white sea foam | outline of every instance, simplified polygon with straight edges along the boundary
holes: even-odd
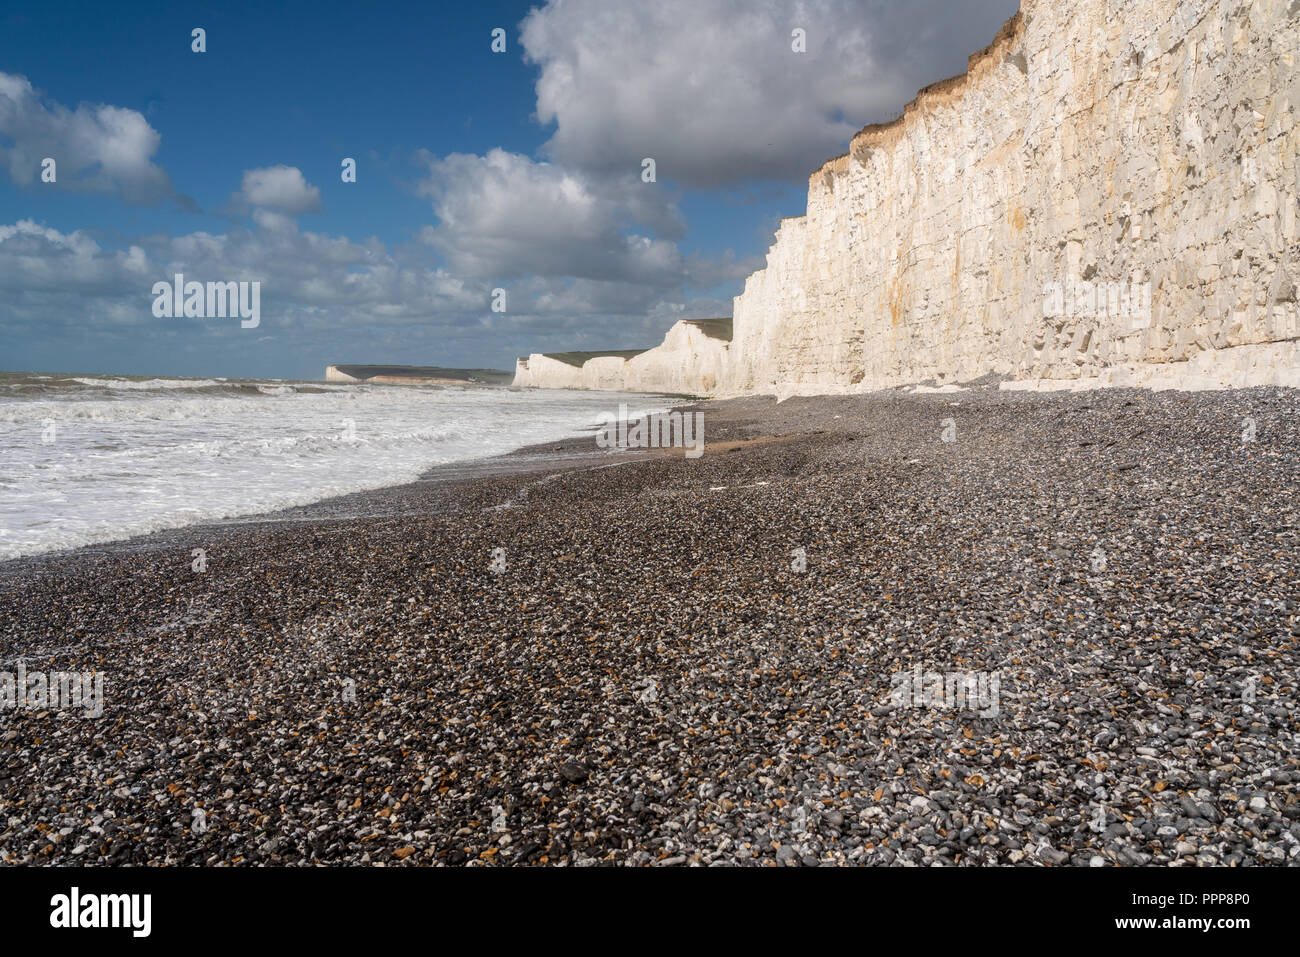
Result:
[[[126,379],[103,377],[71,377],[74,381],[91,388],[133,391],[156,391],[162,389],[192,389],[218,385],[221,380],[205,379]]]
[[[64,385],[27,389],[9,373],[6,392],[0,392],[0,559],[309,503],[328,497],[410,481],[434,464],[493,456],[531,443],[551,441],[588,432],[611,405],[625,400],[646,411],[663,409],[663,399],[591,393],[474,388],[454,389],[169,379],[55,378]]]

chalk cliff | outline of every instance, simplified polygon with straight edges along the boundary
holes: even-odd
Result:
[[[628,360],[624,381],[624,391],[645,392],[662,392],[699,395],[716,393],[726,380],[728,349],[732,323],[728,320],[687,320],[674,323],[661,345]]]
[[[335,365],[330,365],[326,367],[325,381],[337,383],[340,382],[353,383],[361,381],[360,379],[342,371]]]
[[[734,304],[734,333],[729,349],[700,356],[701,368],[640,360],[637,390],[796,394],[865,391],[914,383],[967,381],[992,373],[1009,378],[1003,388],[1083,388],[1105,385],[1212,388],[1273,384],[1300,386],[1300,163],[1300,70],[1300,0],[1026,0],[988,48],[971,57],[967,74],[923,89],[897,122],[866,128],[810,178],[806,215],[783,221],[762,270],[750,276]]]
[[[518,359],[513,385],[517,387],[528,387],[558,389],[584,389],[589,387],[583,377],[583,366],[556,360],[547,355],[534,353],[527,357]]]
[[[533,354],[517,361],[514,385],[524,387],[650,392],[708,395],[716,393],[723,383],[731,324],[730,320],[684,320],[674,324],[661,344],[653,349],[592,356],[584,359],[585,354]]]

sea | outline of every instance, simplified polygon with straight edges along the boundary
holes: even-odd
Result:
[[[641,414],[662,411],[672,403],[658,396],[480,387],[343,384],[280,380],[168,378],[0,372],[0,560],[126,538],[144,533],[303,505],[338,495],[406,483],[439,464],[487,458],[529,445],[584,435],[624,403]]]

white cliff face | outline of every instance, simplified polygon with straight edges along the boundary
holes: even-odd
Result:
[[[583,388],[596,390],[619,391],[626,391],[624,388],[626,359],[615,356],[603,356],[591,359],[584,363],[581,370],[582,374]]]
[[[717,392],[725,378],[728,353],[728,341],[710,336],[694,322],[682,321],[673,325],[661,345],[628,360],[624,391],[643,392],[662,392],[709,396]]]
[[[972,58],[968,76],[924,90],[899,122],[858,133],[846,156],[830,161],[810,179],[807,215],[783,222],[764,269],[750,277],[735,303],[734,340],[722,394],[862,391],[933,380],[941,384],[994,373],[1018,379],[1008,387],[1047,388],[1125,384],[1193,388],[1300,383],[1296,286],[1300,279],[1300,130],[1295,121],[1300,102],[1300,3],[1293,0],[1078,0],[1072,3],[1027,0],[990,48]]]
[[[528,387],[558,389],[587,389],[581,367],[552,359],[542,354],[531,354],[527,360],[517,360],[516,375],[512,385],[520,387]]]
[[[661,345],[628,359],[616,356],[600,356],[588,360],[579,368],[539,353],[517,361],[514,386],[559,389],[581,389],[630,392],[658,392],[709,395],[717,391],[724,378],[727,358],[727,341],[708,335],[695,321],[680,321],[672,327]]]

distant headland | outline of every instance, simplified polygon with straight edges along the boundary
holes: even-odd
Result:
[[[468,385],[509,386],[514,374],[505,370],[482,369],[467,369],[393,365],[327,365],[325,376],[326,382],[407,385]]]

